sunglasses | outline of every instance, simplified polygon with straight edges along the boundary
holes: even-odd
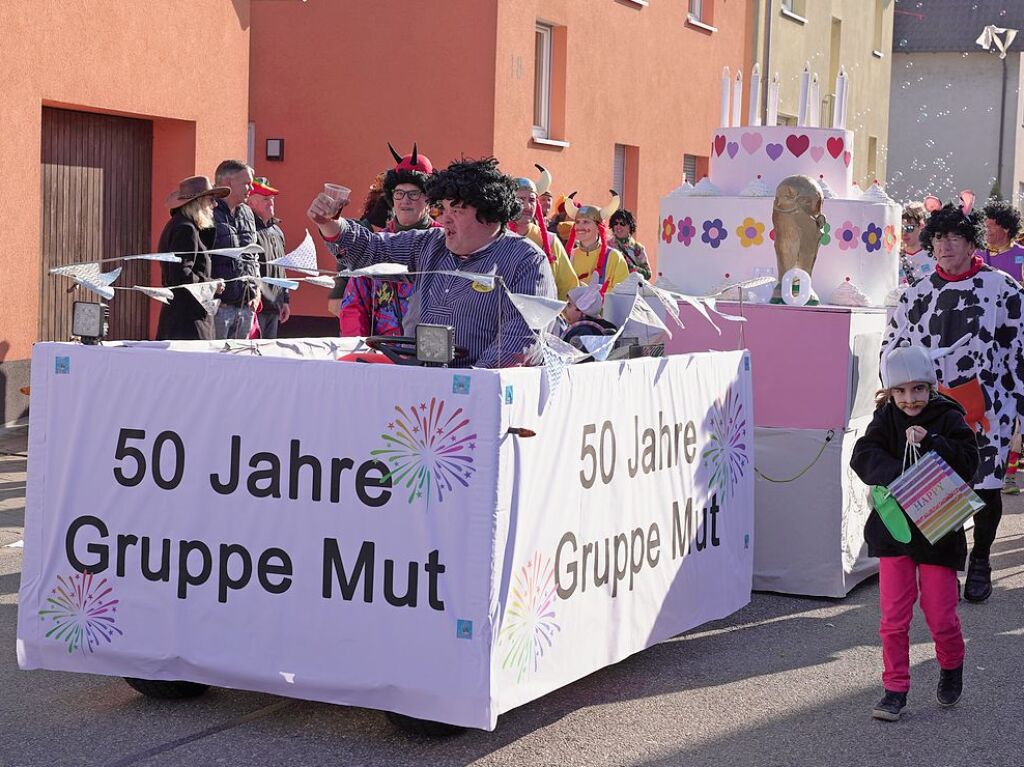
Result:
[[[905,233],[910,233],[915,231],[919,227],[915,223],[914,225],[904,224],[902,227],[902,231]]]
[[[393,193],[393,199],[396,200],[407,198],[411,201],[417,201],[424,197],[424,192],[417,190],[396,190]]]

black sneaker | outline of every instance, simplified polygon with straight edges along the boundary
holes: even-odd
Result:
[[[955,669],[940,669],[940,675],[937,690],[937,699],[940,704],[947,707],[955,705],[961,697],[963,685],[963,664]]]
[[[964,589],[964,597],[968,602],[979,603],[986,601],[992,593],[991,576],[991,569],[988,558],[976,558],[972,556],[969,563]]]
[[[885,694],[881,700],[876,704],[872,712],[872,718],[888,721],[896,721],[900,718],[902,710],[906,705],[907,699],[907,693],[903,692],[896,692],[885,690]]]

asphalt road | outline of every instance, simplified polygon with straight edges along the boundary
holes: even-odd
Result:
[[[191,702],[167,703],[142,698],[119,679],[88,675],[19,671],[15,659],[16,607],[21,565],[20,541],[24,515],[25,458],[8,454],[24,451],[24,430],[0,432],[0,648],[0,766],[30,766],[299,765],[539,765],[832,766],[1021,767],[1024,763],[1024,500],[1009,498],[993,556],[995,592],[986,605],[961,604],[961,617],[968,642],[964,697],[955,709],[942,710],[933,697],[938,670],[923,617],[917,613],[912,633],[912,688],[908,710],[897,724],[874,722],[869,712],[881,693],[877,582],[873,578],[840,601],[757,594],[741,612],[647,650],[503,716],[495,732],[472,731],[450,739],[413,738],[395,729],[380,712],[219,689]]]

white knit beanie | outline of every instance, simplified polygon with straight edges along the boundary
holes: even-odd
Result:
[[[937,384],[934,360],[925,348],[918,346],[898,346],[889,353],[884,361],[882,372],[882,386],[887,389],[912,382],[927,382],[933,386]]]

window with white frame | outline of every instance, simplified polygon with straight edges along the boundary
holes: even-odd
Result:
[[[697,183],[697,157],[692,155],[684,155],[683,164],[683,170],[684,180],[689,182],[691,185]]]
[[[703,10],[704,0],[689,0],[689,5],[688,16],[692,19],[698,21],[703,21]]]
[[[537,138],[548,138],[550,134],[551,118],[551,85],[552,63],[552,28],[547,25],[538,23],[535,28],[535,64],[534,99],[533,136]]]
[[[621,195],[624,193],[626,162],[626,145],[614,144],[613,170],[611,188]]]

